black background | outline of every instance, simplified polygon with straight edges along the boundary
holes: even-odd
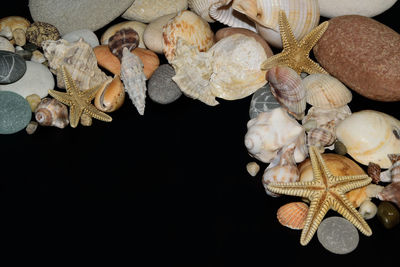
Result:
[[[24,130],[12,135],[0,135],[1,160],[0,165],[0,227],[1,261],[10,258],[16,263],[22,260],[41,263],[50,262],[54,265],[67,261],[84,264],[109,260],[114,262],[128,259],[129,265],[150,266],[158,262],[164,266],[265,266],[272,264],[289,264],[302,262],[308,264],[342,264],[350,260],[356,260],[362,263],[377,259],[381,264],[385,261],[396,261],[400,239],[400,226],[388,231],[374,218],[368,222],[374,232],[370,238],[360,234],[359,246],[351,254],[339,256],[325,250],[315,236],[306,247],[300,245],[300,231],[288,229],[280,225],[276,218],[276,211],[282,205],[297,199],[286,196],[275,198],[267,196],[261,183],[261,177],[266,164],[260,163],[261,171],[254,179],[246,172],[246,164],[252,160],[243,144],[251,97],[233,101],[218,99],[221,105],[210,107],[198,101],[183,96],[177,101],[168,105],[157,104],[147,98],[144,116],[140,116],[128,97],[121,109],[110,114],[113,118],[111,124],[95,120],[91,127],[64,128],[40,127],[34,135],[28,135]],[[369,100],[353,92],[353,100],[349,105],[353,112],[365,109],[374,109],[400,118],[398,103],[386,103]],[[375,19],[400,32],[400,2]],[[15,1],[0,10],[1,17],[19,14],[31,20],[27,1]],[[214,31],[224,25],[216,23],[211,25]],[[100,38],[107,26],[95,32]],[[111,25],[124,20],[118,17]],[[331,210],[326,216],[338,215]]]

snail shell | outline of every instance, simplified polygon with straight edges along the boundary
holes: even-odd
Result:
[[[389,201],[394,203],[395,204],[400,208],[400,182],[394,182],[384,187],[384,188],[377,196],[380,200],[385,201]]]
[[[108,43],[111,52],[121,60],[122,56],[122,52],[125,47],[130,51],[131,51],[136,48],[139,44],[139,35],[134,29],[130,28],[123,28],[110,37]]]
[[[381,167],[379,165],[372,162],[369,162],[367,170],[368,176],[370,176],[372,178],[372,182],[376,184],[380,181]]]
[[[125,91],[124,86],[119,76],[120,75],[115,75],[113,79],[110,79],[105,82],[96,94],[94,102],[95,106],[100,110],[104,112],[112,112],[120,108],[124,102],[125,96]]]
[[[363,201],[360,206],[359,208],[359,212],[365,220],[371,219],[376,215],[377,211],[377,206],[371,201],[367,199],[368,200]]]
[[[335,134],[333,132],[323,128],[312,128],[308,133],[307,137],[307,141],[309,146],[315,146],[323,149],[323,148],[331,145],[335,142],[336,138]]]
[[[69,124],[68,114],[68,110],[66,106],[57,100],[49,98],[43,98],[37,108],[35,112],[35,118],[38,123],[43,126],[54,126],[62,129]]]

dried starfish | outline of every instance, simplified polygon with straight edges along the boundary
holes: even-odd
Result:
[[[367,175],[341,176],[335,176],[331,174],[317,148],[312,145],[309,149],[314,179],[309,182],[279,183],[270,183],[266,188],[273,193],[282,194],[309,198],[311,202],[304,228],[303,228],[300,241],[301,245],[307,245],[313,236],[323,218],[330,208],[335,210],[357,227],[365,235],[370,236],[372,231],[366,222],[346,197],[345,193],[353,189],[365,186],[371,182],[371,178]]]
[[[309,54],[311,50],[326,30],[328,26],[328,21],[324,22],[315,28],[304,37],[300,42],[296,40],[284,11],[280,9],[279,16],[279,27],[283,45],[283,49],[280,53],[269,58],[262,64],[262,70],[267,70],[277,65],[285,65],[295,70],[299,74],[303,71],[310,74],[315,73],[321,73],[328,74],[320,65],[309,58]]]
[[[69,118],[71,127],[75,128],[78,124],[81,116],[84,113],[92,117],[104,121],[109,122],[113,119],[110,116],[98,110],[95,106],[91,104],[92,99],[94,98],[100,86],[97,86],[84,91],[79,90],[76,86],[70,75],[66,69],[64,65],[61,68],[67,93],[63,93],[55,90],[49,90],[49,94],[59,101],[69,106],[70,106],[70,114]]]

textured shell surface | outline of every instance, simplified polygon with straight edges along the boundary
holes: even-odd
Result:
[[[163,45],[164,47],[163,38],[163,29],[164,25],[168,23],[168,21],[177,15],[177,13],[173,13],[171,14],[165,15],[156,19],[148,24],[144,31],[143,36],[143,40],[147,48],[159,54],[163,54]]]
[[[394,203],[399,209],[400,207],[400,182],[394,182],[384,187],[384,188],[377,196],[380,200],[385,201],[389,201]]]
[[[338,108],[328,109],[320,108],[312,106],[312,107],[308,109],[307,114],[302,121],[303,127],[307,123],[313,121],[315,122],[315,126],[312,128],[328,128],[325,126],[335,127],[338,123],[351,115],[352,113],[348,105],[343,106]]]
[[[323,128],[313,128],[308,132],[307,137],[307,144],[310,146],[316,146],[322,148],[332,145],[335,142],[336,138],[334,132],[328,130]]]
[[[197,14],[205,20],[210,23],[216,22],[215,21],[215,19],[211,18],[209,14],[209,10],[212,4],[218,1],[216,0],[188,0],[188,5],[189,9]]]
[[[255,176],[257,175],[260,169],[260,166],[255,162],[250,162],[246,165],[246,169],[249,174],[254,177]]]
[[[277,218],[280,223],[284,226],[288,227],[292,229],[303,229],[304,227],[305,221],[308,211],[308,205],[303,202],[291,202],[280,207],[277,212]]]
[[[65,88],[64,81],[61,70],[61,66],[65,65],[76,85],[79,89],[84,90],[100,85],[110,78],[97,66],[97,60],[92,47],[82,39],[76,42],[71,43],[62,39],[56,41],[50,40],[43,42],[43,46],[44,55],[48,61],[50,69],[57,77],[57,86],[60,88]]]
[[[297,40],[301,39],[315,27],[318,25],[320,16],[318,0],[304,0],[300,1],[296,0],[235,0],[232,5],[233,9],[245,15],[256,23],[257,31],[268,43],[278,48],[282,48],[282,43],[279,31],[278,19],[280,10],[284,10],[287,16],[290,25],[294,35]]]
[[[139,37],[139,43],[138,47],[142,48],[146,48],[145,43],[144,45],[143,35],[147,26],[148,25],[141,22],[135,21],[125,21],[113,25],[107,29],[105,31],[102,35],[100,39],[100,43],[103,45],[108,45],[109,38],[115,34],[118,31],[122,29],[132,29],[136,31],[138,33]]]
[[[143,71],[143,64],[138,56],[132,53],[125,47],[123,50],[123,54],[121,62],[121,79],[130,98],[137,109],[140,115],[144,115],[145,104],[146,92],[146,78]]]
[[[376,184],[379,183],[380,180],[381,168],[378,164],[371,162],[369,162],[367,170],[368,176],[370,176],[372,180],[372,182]]]
[[[252,21],[245,15],[238,12],[232,8],[232,0],[214,0],[209,8],[209,13],[210,17],[219,22],[228,26],[233,27],[244,28],[256,32],[256,27],[253,21]]]
[[[305,88],[307,97],[306,96],[307,103],[313,106],[327,109],[328,108],[335,108],[343,106],[349,103],[352,99],[352,94],[350,90],[341,82],[337,79],[330,75],[326,74],[311,74],[302,80]]]
[[[8,27],[13,31],[16,29],[22,29],[26,30],[30,25],[31,24],[29,20],[23,17],[19,16],[8,16],[0,19],[0,32],[3,28]]]
[[[125,47],[130,51],[131,51],[137,47],[138,47],[139,43],[139,35],[134,29],[128,28],[123,28],[110,37],[108,43],[108,48],[109,46],[111,52],[121,60],[122,56],[122,52]]]
[[[2,36],[0,36],[0,50],[3,51],[15,52],[15,48],[11,42],[6,38]]]
[[[203,19],[199,16],[193,12],[186,10],[180,12],[163,27],[163,51],[169,63],[175,55],[176,45],[178,38],[182,38],[190,44],[196,46],[200,52],[204,52],[211,48],[214,44],[214,34],[209,24]]]
[[[270,88],[271,88],[269,83],[267,83],[253,94],[249,110],[250,119],[257,117],[260,113],[264,112],[268,112],[272,110],[273,109],[281,107],[280,103],[278,102],[272,93]]]
[[[35,118],[38,123],[43,126],[54,126],[60,128],[65,128],[69,124],[68,111],[67,107],[64,104],[53,98],[43,98],[39,104],[35,111]]]
[[[387,155],[399,153],[400,149],[400,141],[399,137],[400,123],[396,118],[384,113],[372,110],[364,110],[354,113],[339,123],[336,127],[335,133],[339,141],[340,141],[346,146],[348,154],[352,156],[357,161],[362,164],[367,165],[371,162],[378,164],[382,168],[389,168],[392,164]]]

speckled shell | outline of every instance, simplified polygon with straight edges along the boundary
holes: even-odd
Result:
[[[232,8],[232,0],[211,0],[212,2],[209,8],[209,14],[211,18],[219,22],[228,26],[233,27],[244,28],[256,32],[256,27],[253,21],[252,21],[245,15],[238,12]]]
[[[65,40],[61,39],[60,40],[54,41],[50,40],[43,42],[43,48],[44,54],[48,61],[50,69],[57,77],[57,86],[60,88],[65,88],[64,81],[61,70],[60,69],[62,65],[65,65],[76,85],[81,90],[85,90],[100,85],[110,78],[97,66],[97,60],[92,47],[82,39],[76,42],[71,43]]]
[[[379,165],[372,162],[369,162],[367,170],[368,176],[370,176],[372,180],[372,182],[376,184],[379,183],[380,180],[381,168]]]
[[[292,229],[302,229],[304,228],[305,220],[307,216],[308,210],[308,205],[303,202],[293,202],[284,205],[278,209],[277,214],[277,218],[278,220],[282,225]]]
[[[296,0],[235,0],[233,3],[232,8],[237,11],[244,14],[256,23],[257,32],[270,44],[275,47],[282,48],[282,44],[278,26],[279,11],[284,9],[294,35],[297,40],[301,39],[315,27],[318,25],[320,16],[318,0],[304,0],[300,1]]]
[[[67,107],[63,104],[57,100],[52,98],[45,98],[41,100],[41,101],[35,111],[35,118],[38,123],[43,126],[54,126],[60,128],[65,128],[69,124],[68,111]]]
[[[164,47],[163,38],[163,28],[168,22],[171,19],[177,15],[176,13],[173,13],[160,17],[157,19],[148,24],[143,34],[143,40],[147,48],[159,54],[163,54],[163,45]]]
[[[115,75],[113,79],[106,81],[96,94],[94,104],[96,108],[104,112],[112,112],[120,108],[124,102],[125,96],[125,89],[123,84],[120,79],[119,75]]]
[[[209,9],[212,3],[216,2],[218,0],[188,0],[188,6],[190,10],[197,14],[205,20],[210,23],[216,22],[215,21],[215,20],[209,16]]]
[[[146,48],[145,43],[144,45],[143,35],[147,25],[141,22],[135,21],[125,21],[113,25],[107,29],[106,30],[102,35],[100,39],[101,46],[102,45],[108,45],[108,41],[111,36],[112,36],[118,31],[122,29],[132,29],[136,31],[138,33],[139,37],[139,43],[138,47],[142,48]]]
[[[352,94],[348,88],[342,83],[337,79],[327,74],[311,74],[303,79],[303,84],[307,95],[306,99],[309,104],[313,106],[327,109],[330,108],[337,108],[345,105],[349,103],[352,99]]]
[[[388,154],[388,157],[392,163],[392,166],[389,168],[392,182],[400,182],[400,154]]]
[[[206,21],[193,12],[186,10],[180,12],[163,27],[163,52],[169,62],[173,59],[175,55],[176,43],[179,37],[180,38],[184,39],[188,44],[196,46],[200,52],[205,52],[213,46],[214,42],[214,34],[209,25]]]
[[[131,51],[137,47],[139,43],[139,37],[138,33],[134,30],[129,28],[123,28],[110,37],[108,43],[108,48],[109,46],[111,52],[121,60],[122,56],[122,52],[125,47],[130,51]]]
[[[40,47],[42,46],[42,42],[46,41],[47,40],[57,40],[61,38],[61,36],[57,28],[49,23],[41,22],[36,21],[29,26],[26,31],[26,39],[30,42]]]
[[[392,202],[397,205],[398,208],[400,208],[400,182],[394,182],[384,187],[384,189],[378,194],[378,198],[383,201],[388,201]]]

